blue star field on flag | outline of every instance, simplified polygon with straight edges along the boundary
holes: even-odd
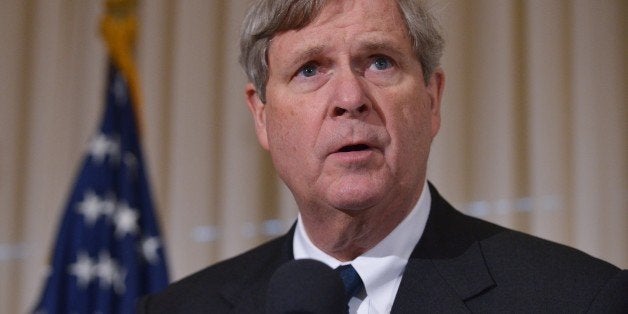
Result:
[[[130,90],[123,76],[114,66],[110,64],[107,85],[105,111],[100,127],[87,146],[86,155],[63,215],[51,261],[50,272],[40,299],[35,309],[35,313],[134,313],[136,300],[142,295],[159,291],[168,285],[168,275],[164,252],[141,154],[137,122],[131,101]]]

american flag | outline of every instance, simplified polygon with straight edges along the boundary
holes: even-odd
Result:
[[[55,244],[48,277],[42,295],[35,309],[35,313],[134,313],[136,300],[142,295],[162,290],[168,283],[167,266],[143,162],[138,133],[138,127],[127,82],[115,66],[109,66],[104,116],[98,130],[88,143],[82,166],[66,207]]]

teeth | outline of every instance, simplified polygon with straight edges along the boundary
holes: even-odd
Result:
[[[356,145],[350,145],[342,147],[339,151],[341,152],[345,152],[358,151],[365,150],[369,148],[369,146],[364,144],[358,144]]]

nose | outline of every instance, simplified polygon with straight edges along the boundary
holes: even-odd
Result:
[[[353,117],[357,117],[361,116],[369,110],[368,106],[366,104],[362,104],[353,110],[350,108],[346,108],[350,106],[335,106],[333,109],[333,116],[337,117],[347,115]]]
[[[346,71],[346,72],[334,78],[334,89],[329,113],[331,117],[362,118],[367,116],[371,110],[371,103],[367,96],[364,84],[358,75],[352,71]]]

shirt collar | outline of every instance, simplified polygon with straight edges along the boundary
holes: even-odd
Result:
[[[431,197],[426,181],[418,201],[412,210],[396,228],[374,247],[352,261],[344,263],[327,254],[315,246],[311,241],[305,230],[300,213],[299,215],[293,241],[293,250],[295,259],[301,259],[308,258],[318,260],[333,268],[343,264],[351,263],[364,282],[367,296],[371,298],[371,304],[387,304],[391,292],[393,297],[399,285],[399,281],[407,263],[411,253],[418,242],[425,228],[431,204]]]

